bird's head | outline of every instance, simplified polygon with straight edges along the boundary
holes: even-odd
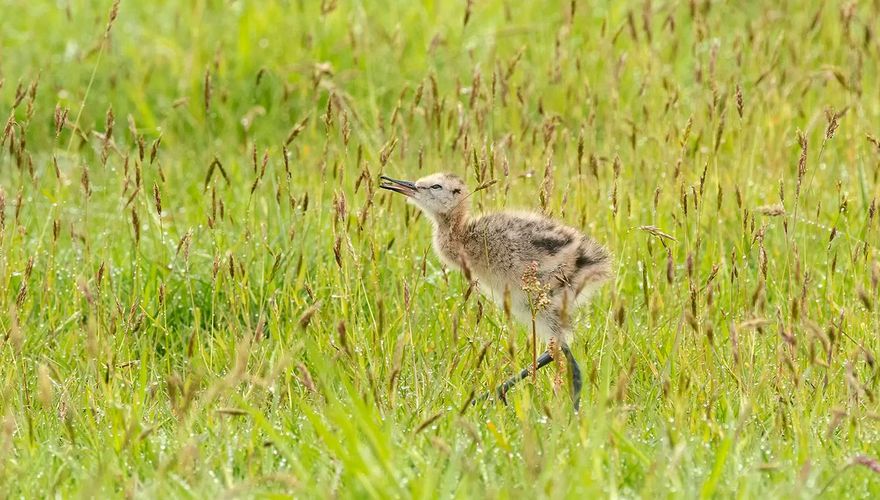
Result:
[[[386,189],[402,194],[408,198],[408,202],[417,206],[427,215],[436,221],[464,212],[465,208],[464,201],[468,195],[467,187],[462,179],[454,174],[446,173],[435,173],[412,182],[393,179],[386,176],[381,176],[380,188]]]

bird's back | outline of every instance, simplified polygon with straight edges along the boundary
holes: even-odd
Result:
[[[500,212],[486,215],[472,220],[468,225],[463,243],[468,264],[483,286],[488,286],[496,294],[510,293],[515,297],[522,288],[522,279],[531,266],[537,265],[537,278],[547,289],[553,304],[559,306],[564,300],[569,305],[575,305],[600,283],[611,276],[610,256],[606,249],[579,231],[539,214],[527,212]]]

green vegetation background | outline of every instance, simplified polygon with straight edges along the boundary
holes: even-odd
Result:
[[[286,492],[299,497],[738,496],[877,496],[880,492],[878,387],[880,335],[878,194],[880,169],[880,2],[766,2],[263,1],[121,2],[0,0],[0,495],[254,496]],[[475,211],[515,207],[543,210],[593,235],[615,253],[616,277],[581,314],[575,350],[586,376],[582,413],[573,417],[561,365],[514,390],[510,406],[464,404],[531,360],[526,331],[473,292],[463,276],[442,269],[430,249],[430,225],[402,200],[376,190],[378,174],[411,179],[436,170],[456,172],[473,185],[499,181],[473,197]]]

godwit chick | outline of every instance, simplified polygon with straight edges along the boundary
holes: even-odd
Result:
[[[571,371],[571,387],[574,407],[577,411],[582,383],[580,369],[569,348],[573,331],[570,317],[611,274],[611,260],[607,250],[577,230],[538,214],[526,212],[503,212],[474,217],[469,216],[467,200],[470,194],[462,179],[452,174],[436,173],[413,182],[396,180],[382,175],[380,187],[405,195],[409,202],[423,211],[433,224],[433,243],[436,253],[446,265],[457,268],[477,279],[479,290],[501,305],[507,305],[515,317],[531,327],[533,319],[536,332],[546,343],[557,345],[565,355]],[[498,387],[497,395],[503,402],[508,389],[529,375],[531,365]],[[553,349],[548,349],[537,359],[536,369],[551,363]]]

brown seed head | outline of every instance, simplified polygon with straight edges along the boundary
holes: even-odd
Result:
[[[154,183],[153,190],[154,203],[156,208],[157,213],[161,218],[162,212],[162,202],[160,192],[157,184]]]

